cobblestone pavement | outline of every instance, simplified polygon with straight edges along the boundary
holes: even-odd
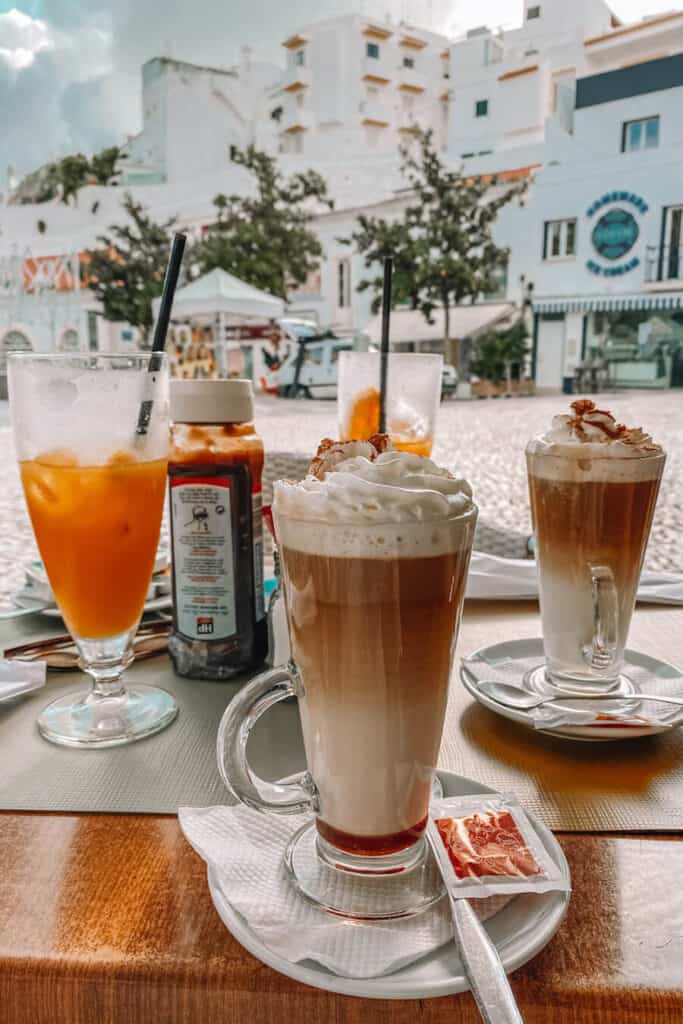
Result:
[[[434,458],[471,481],[483,520],[495,525],[529,533],[531,528],[523,451],[529,437],[546,429],[553,414],[567,408],[567,398],[558,395],[519,399],[443,403],[440,414]],[[648,568],[683,572],[683,390],[662,392],[628,392],[601,397],[598,404],[611,409],[618,419],[632,426],[643,426],[667,449],[669,456],[656,513],[647,560]],[[35,554],[31,529],[26,515],[16,466],[6,402],[0,402],[0,524],[3,540],[0,549],[0,598],[11,592],[23,579],[23,564]],[[312,453],[323,436],[336,436],[336,407],[334,402],[258,398],[256,422],[268,450]]]
[[[524,456],[524,448],[529,438],[546,430],[554,413],[568,411],[568,399],[560,394],[528,398],[487,400],[466,402],[446,401],[441,408],[433,457],[470,481],[483,519],[494,525],[530,532],[531,528]],[[599,406],[610,409],[618,420],[630,426],[644,426],[668,452],[668,461],[661,489],[646,563],[649,568],[683,572],[683,389],[662,392],[634,391],[600,396],[595,400]],[[268,447],[301,452],[311,452],[323,436],[336,436],[336,408],[334,402],[260,399],[258,403],[258,427]]]

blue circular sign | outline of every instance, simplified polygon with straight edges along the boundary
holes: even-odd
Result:
[[[620,259],[632,249],[639,237],[639,225],[631,212],[622,208],[615,208],[610,210],[599,219],[592,232],[592,243],[596,251],[605,259],[612,261]]]

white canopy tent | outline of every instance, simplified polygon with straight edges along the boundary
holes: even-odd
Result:
[[[275,319],[284,315],[285,305],[283,300],[248,284],[221,269],[217,268],[179,289],[175,294],[172,312],[173,319],[223,316],[265,319]],[[153,304],[155,317],[158,316],[160,299],[156,299]]]
[[[220,377],[229,376],[229,351],[239,351],[242,345],[236,341],[226,342],[226,327],[238,324],[238,337],[240,323],[252,321],[275,321],[284,315],[285,302],[279,298],[252,286],[221,269],[216,268],[176,291],[170,319],[176,322],[209,322],[214,329],[215,347],[215,364]],[[254,374],[254,352],[252,347],[248,372]],[[154,316],[158,316],[161,299],[156,299],[153,304]],[[250,342],[244,342],[249,348]]]

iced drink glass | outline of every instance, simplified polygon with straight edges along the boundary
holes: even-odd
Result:
[[[359,461],[360,482],[349,473],[335,472],[310,491],[303,485],[276,485],[275,526],[283,572],[293,663],[257,678],[231,704],[219,731],[219,763],[224,779],[240,799],[260,809],[283,813],[312,808],[316,820],[290,851],[289,863],[295,880],[307,896],[322,905],[334,885],[311,869],[316,859],[334,870],[371,876],[408,876],[424,862],[424,840],[433,776],[441,740],[453,653],[457,636],[477,512],[463,481],[430,475],[430,461],[399,452],[387,452],[376,460],[374,472]],[[281,788],[254,778],[245,759],[246,734],[256,715],[286,695],[297,695],[308,771],[303,784]],[[414,912],[428,895],[406,879],[394,911]],[[353,507],[332,520],[336,488],[348,486]],[[355,502],[360,494],[377,505],[370,517],[355,514]],[[437,497],[430,487],[445,489]]]
[[[102,747],[128,743],[165,728],[177,715],[176,703],[166,691],[138,683],[126,689],[121,674],[133,659],[132,642],[141,616],[157,552],[165,491],[169,436],[168,381],[165,357],[155,356],[154,371],[150,372],[150,355],[18,355],[9,356],[8,371],[12,420],[24,492],[38,547],[57,605],[77,645],[82,667],[94,680],[91,689],[67,694],[44,709],[37,722],[42,736],[56,743],[76,747]],[[142,400],[153,402],[147,433],[135,433]]]
[[[555,416],[551,432],[530,442],[526,452],[531,506],[536,541],[545,659],[545,682],[551,688],[572,694],[613,692],[625,681],[620,676],[625,648],[666,456],[661,448],[639,429],[630,430],[617,423],[608,411],[596,410],[592,401],[582,400],[572,404],[573,416]]]
[[[396,449],[429,457],[432,450],[441,395],[443,360],[442,355],[430,354],[391,353],[388,362],[387,397],[387,419],[386,428]],[[338,379],[338,403],[339,435],[342,441],[357,439],[366,440],[379,432],[379,397],[380,357],[378,353],[358,352],[341,352],[339,356]]]

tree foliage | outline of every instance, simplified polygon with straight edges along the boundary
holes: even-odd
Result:
[[[143,206],[127,193],[122,204],[129,218],[126,224],[110,226],[107,233],[98,237],[98,249],[88,252],[88,285],[102,305],[104,318],[114,321],[124,321],[139,328],[145,340],[153,323],[152,300],[161,294],[166,264],[168,259],[170,236],[174,223],[172,219],[161,224],[154,221],[148,216]]]
[[[119,147],[111,146],[93,155],[90,159],[81,153],[70,155],[50,164],[45,168],[26,179],[19,187],[24,193],[21,203],[38,203],[47,202],[58,198],[65,204],[75,197],[80,189],[91,182],[100,185],[113,185],[117,183],[118,176],[117,165],[123,155]],[[36,184],[31,188],[31,183],[35,176]]]
[[[387,254],[394,257],[393,305],[408,303],[415,309],[419,309],[431,324],[436,307],[444,308],[446,340],[449,335],[449,307],[494,291],[497,272],[507,264],[508,250],[495,244],[491,229],[500,210],[523,190],[519,185],[501,188],[495,178],[466,177],[461,170],[449,170],[433,147],[431,132],[417,132],[415,149],[405,146],[401,148],[403,178],[407,181],[410,198],[401,218],[395,222],[363,214],[357,218],[358,228],[347,241],[353,243],[364,257],[365,268],[376,272],[359,283],[358,290],[372,289],[375,293],[373,309],[378,310],[381,299],[382,275],[377,269]]]
[[[192,251],[192,260],[202,274],[218,267],[259,288],[286,299],[289,290],[305,283],[309,273],[318,269],[323,252],[320,243],[310,227],[317,206],[323,204],[330,209],[333,205],[328,196],[326,182],[318,173],[311,170],[297,173],[286,179],[278,169],[276,160],[250,145],[246,150],[235,150],[233,160],[251,173],[255,180],[255,192],[250,195],[219,195],[215,197],[216,221]]]
[[[469,368],[471,373],[482,379],[498,383],[509,377],[519,376],[519,369],[523,364],[529,350],[528,341],[529,335],[524,321],[521,317],[509,328],[502,331],[488,331],[480,336],[477,340],[473,357],[470,361]]]

